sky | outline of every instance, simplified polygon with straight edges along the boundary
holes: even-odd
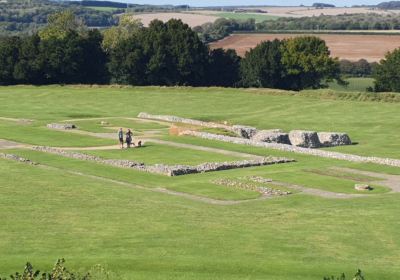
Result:
[[[257,0],[123,0],[118,2],[126,2],[140,4],[171,4],[176,5],[183,4],[187,4],[191,6],[216,6],[239,5],[271,5],[288,6],[311,5],[316,2],[320,2],[332,4],[339,6],[366,5],[370,5],[377,4],[387,0],[321,0],[271,0],[267,1]],[[118,0],[112,0],[117,2]]]

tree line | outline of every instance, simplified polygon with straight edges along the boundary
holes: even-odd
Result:
[[[369,13],[367,14],[347,14],[331,16],[332,15],[323,15],[311,17],[291,18],[281,18],[274,20],[267,20],[256,24],[256,30],[260,31],[287,30],[400,30],[400,18],[394,14],[385,15],[373,13]]]
[[[323,15],[311,17],[291,18],[280,18],[272,20],[267,20],[257,23],[253,19],[243,20],[227,19],[221,18],[212,23],[206,23],[200,26],[193,28],[204,42],[210,42],[218,40],[228,36],[234,32],[267,32],[290,31],[305,31],[310,30],[314,31],[323,30],[334,30],[338,31],[355,30],[400,30],[400,18],[396,15],[385,15],[370,13],[368,14],[347,14],[331,16],[327,15]]]
[[[144,27],[137,21],[133,20],[128,16],[121,18],[119,26],[106,30],[103,34],[96,30],[89,30],[75,16],[70,10],[49,16],[49,26],[32,36],[2,38],[0,46],[0,85],[17,84],[34,84],[38,85],[60,83],[115,83],[137,85],[195,86],[258,87],[273,87],[297,90],[305,88],[317,88],[323,86],[326,80],[339,79],[339,61],[330,57],[325,42],[315,37],[304,37],[282,41],[266,42],[252,49],[242,60],[234,50],[210,49],[188,25],[173,19],[165,23],[157,20],[153,21],[148,27]]]
[[[210,49],[189,26],[178,20],[173,19],[166,22],[155,20],[146,28],[138,21],[129,16],[122,17],[118,26],[108,29],[102,33],[95,29],[89,29],[69,10],[49,16],[49,25],[34,35],[22,37],[13,36],[0,39],[0,85],[25,84],[43,85],[48,84],[103,84],[114,83],[134,85],[189,86],[256,87],[266,87],[293,90],[312,89],[326,87],[328,82],[335,80],[341,84],[345,84],[341,77],[341,72],[349,75],[368,76],[373,72],[372,65],[363,60],[356,62],[346,62],[330,57],[330,53],[325,41],[317,37],[307,36],[263,42],[246,53],[241,59],[234,50]],[[376,90],[385,90],[400,91],[398,74],[400,65],[400,49],[387,56],[380,65],[373,65],[377,83]]]

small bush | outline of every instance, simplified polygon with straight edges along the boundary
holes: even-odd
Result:
[[[65,259],[58,259],[53,268],[50,272],[44,272],[42,273],[38,270],[34,269],[31,263],[27,263],[22,273],[16,272],[15,274],[8,276],[11,278],[4,278],[0,277],[0,280],[59,280],[111,280],[115,279],[122,280],[123,278],[108,270],[100,265],[95,266],[88,272],[82,273],[69,271],[65,266]]]
[[[343,273],[338,277],[332,276],[328,277],[324,277],[323,280],[345,280],[347,279],[344,273]],[[365,280],[365,277],[364,277],[362,272],[359,268],[356,273],[352,279],[353,280]]]

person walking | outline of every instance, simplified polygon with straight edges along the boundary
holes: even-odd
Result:
[[[127,148],[131,148],[130,147],[132,143],[132,138],[133,134],[131,130],[129,128],[126,134],[126,138]]]
[[[121,127],[118,132],[119,144],[120,142],[121,149],[125,148],[124,147],[124,135],[123,130]]]

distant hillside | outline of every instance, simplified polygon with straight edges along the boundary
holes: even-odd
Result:
[[[88,0],[84,0],[82,1],[70,1],[71,4],[75,4],[83,6],[98,7],[105,7],[120,8],[122,9],[127,8],[127,3],[116,2],[108,1],[98,1]]]
[[[400,9],[400,1],[390,1],[388,2],[383,2],[377,5],[378,8],[381,9],[389,10],[392,9]]]
[[[108,27],[118,24],[118,15],[127,11],[132,12],[147,12],[170,11],[177,11],[188,8],[187,6],[157,5],[149,5],[129,4],[127,10],[127,4],[121,2],[85,0],[84,1],[34,0],[15,0],[4,2],[0,2],[0,36],[31,34],[36,32],[46,24],[49,15],[66,9],[70,9],[90,27]]]

